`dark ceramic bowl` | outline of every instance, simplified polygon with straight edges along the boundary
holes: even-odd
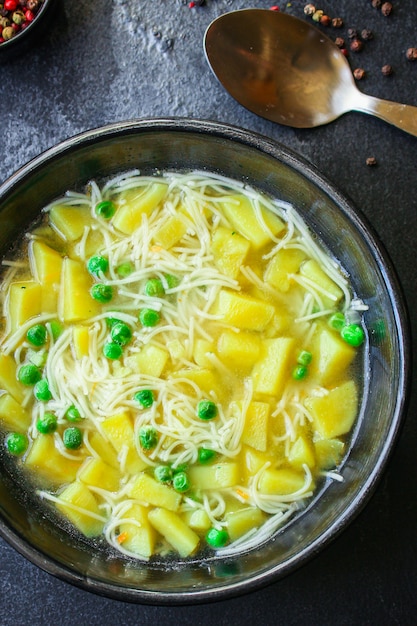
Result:
[[[43,569],[84,589],[121,600],[157,604],[175,604],[207,602],[251,591],[289,573],[315,555],[346,527],[370,497],[384,469],[398,434],[407,399],[410,363],[407,315],[393,267],[371,228],[345,198],[313,167],[279,144],[253,133],[215,123],[174,119],[129,121],[84,133],[49,150],[15,173],[0,189],[0,252],[4,253],[36,217],[43,206],[69,189],[81,190],[88,180],[104,178],[135,167],[148,174],[156,170],[207,170],[248,182],[259,190],[293,203],[350,274],[355,291],[370,305],[364,318],[369,334],[369,347],[365,361],[365,384],[359,417],[349,452],[342,468],[343,482],[329,481],[307,509],[292,520],[272,538],[254,550],[233,558],[217,558],[167,566],[127,562],[123,557],[109,557],[61,529],[42,514],[41,504],[21,495],[14,485],[6,467],[5,453],[0,460],[0,533],[19,552]],[[385,334],[378,331],[383,322]]]
[[[38,11],[36,12],[34,20],[25,28],[17,32],[15,36],[8,40],[0,44],[0,62],[8,62],[28,51],[41,41],[50,21],[54,8],[59,0],[44,0]]]

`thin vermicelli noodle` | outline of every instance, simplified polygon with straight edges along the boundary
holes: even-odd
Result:
[[[0,349],[0,420],[16,441],[27,441],[20,451],[7,444],[42,499],[49,502],[86,537],[100,536],[125,557],[147,560],[173,553],[182,558],[209,550],[229,556],[251,549],[271,536],[308,503],[325,479],[341,480],[338,470],[357,413],[359,373],[355,373],[364,304],[353,292],[348,276],[320,242],[314,237],[298,212],[287,202],[269,198],[241,182],[205,172],[167,173],[147,177],[134,169],[102,184],[91,180],[85,193],[69,192],[43,209],[43,223],[28,233],[19,258],[3,260],[5,271],[1,290],[4,318]],[[6,373],[11,366],[16,372],[15,380]]]

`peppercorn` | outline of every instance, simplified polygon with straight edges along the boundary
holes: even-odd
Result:
[[[5,16],[4,16],[0,18],[0,26],[4,28],[10,26],[10,20]]]
[[[380,8],[382,4],[382,0],[372,0],[372,2],[371,3],[374,8]]]
[[[363,43],[361,40],[357,39],[353,39],[350,45],[350,50],[354,52],[360,52],[363,48]]]
[[[325,13],[321,10],[317,10],[313,13],[312,17],[313,21],[318,22],[320,22],[321,19],[324,14]]]
[[[409,47],[406,52],[406,56],[407,60],[412,61],[416,61],[417,59],[417,48],[415,47]]]
[[[27,0],[26,3],[27,10],[28,9],[32,11],[36,11],[39,7],[40,3],[40,0]]]
[[[319,21],[321,25],[326,26],[330,26],[331,22],[331,18],[327,15],[322,15]]]
[[[392,75],[393,71],[392,65],[386,64],[383,67],[382,65],[381,71],[384,76],[388,76]]]
[[[2,32],[2,36],[5,41],[7,41],[11,39],[15,34],[15,32],[12,26],[7,26],[3,28]]]
[[[384,2],[381,7],[381,11],[384,16],[388,16],[392,13],[393,7],[393,5],[389,2]]]
[[[332,19],[332,26],[335,28],[340,28],[343,26],[343,22],[342,18],[338,17]]]
[[[350,28],[349,28],[347,32],[349,40],[350,39],[355,39],[358,37],[358,33],[356,29]]]
[[[357,80],[361,80],[364,78],[365,74],[365,70],[362,68],[356,68],[353,72],[354,78]]]
[[[305,5],[304,10],[304,14],[310,16],[314,16],[312,15],[316,12],[316,8],[313,4],[309,3],[310,4]]]
[[[12,13],[12,20],[15,24],[20,25],[24,23],[25,21],[25,16],[24,12],[20,9],[17,10]]]
[[[344,48],[345,44],[345,40],[341,37],[337,37],[335,40],[335,44],[336,44],[338,48]]]
[[[375,157],[373,156],[366,158],[366,165],[371,167],[377,165],[377,161]]]
[[[363,29],[361,32],[361,37],[364,41],[368,41],[373,39],[373,32],[369,29]]]

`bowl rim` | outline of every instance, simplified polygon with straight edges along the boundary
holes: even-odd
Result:
[[[217,587],[176,592],[151,591],[132,587],[124,587],[83,576],[73,571],[21,537],[0,515],[0,536],[23,556],[46,572],[87,591],[118,600],[146,604],[173,605],[196,604],[227,599],[251,592],[274,582],[302,566],[339,535],[360,513],[371,497],[390,459],[403,424],[410,394],[412,365],[410,321],[405,297],[394,266],[385,248],[373,227],[361,211],[324,175],[309,161],[281,143],[257,132],[217,121],[176,117],[141,118],[117,122],[84,131],[62,141],[42,152],[21,167],[0,185],[0,201],[7,199],[17,185],[40,169],[50,160],[91,144],[134,133],[172,132],[209,135],[231,142],[237,142],[274,158],[293,169],[325,192],[351,222],[372,250],[372,254],[380,270],[391,298],[399,345],[399,382],[395,410],[378,460],[339,519],[322,533],[316,540],[295,556],[265,572],[258,573],[246,580]]]

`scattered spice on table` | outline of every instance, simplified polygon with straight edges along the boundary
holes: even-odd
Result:
[[[382,66],[381,71],[384,76],[391,76],[393,73],[393,68],[390,64],[386,64]]]
[[[377,161],[375,157],[373,156],[369,156],[371,157],[367,157],[366,161],[366,165],[372,167],[377,165]]]
[[[416,61],[417,59],[417,48],[415,47],[409,47],[406,52],[406,56],[407,60],[412,61]]]
[[[354,78],[357,80],[362,80],[365,76],[365,70],[362,68],[355,68],[353,72]]]

